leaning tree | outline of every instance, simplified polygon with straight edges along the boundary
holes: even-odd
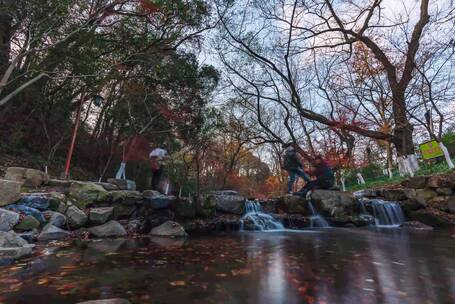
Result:
[[[260,112],[265,109],[282,108],[290,114],[283,119],[284,128],[289,129],[290,119],[302,119],[306,121],[313,121],[331,128],[351,132],[378,140],[391,142],[396,150],[401,171],[412,175],[418,168],[413,138],[413,127],[409,116],[410,105],[407,96],[416,77],[422,56],[421,42],[432,43],[429,30],[442,26],[450,22],[453,11],[447,1],[438,1],[430,8],[430,0],[420,0],[418,6],[395,17],[391,7],[386,7],[383,0],[365,1],[300,0],[241,1],[226,1],[218,6],[222,27],[220,35],[222,42],[219,48],[220,56],[227,69],[230,80],[239,95],[257,102],[256,110]],[[348,119],[337,114],[332,100],[323,94],[317,93],[320,89],[312,61],[326,61],[329,57],[335,67],[345,64],[352,57],[354,45],[359,44],[368,49],[383,68],[386,82],[391,95],[391,113],[393,120],[393,128],[390,132],[364,125],[355,119]],[[450,37],[445,37],[445,43],[449,43]]]

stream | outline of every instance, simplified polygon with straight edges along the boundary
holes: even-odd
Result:
[[[75,303],[79,301],[119,297],[128,299],[133,303],[344,303],[426,303],[455,303],[455,230],[409,231],[401,229],[369,228],[310,229],[298,231],[252,232],[226,233],[191,237],[185,240],[146,237],[137,239],[100,240],[72,242],[55,242],[50,245],[38,245],[38,253],[31,257],[0,267],[0,303]]]

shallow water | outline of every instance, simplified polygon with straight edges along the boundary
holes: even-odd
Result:
[[[195,237],[184,241],[154,238],[150,239],[99,241],[79,244],[57,243],[51,249],[42,247],[36,256],[5,266],[0,266],[0,303],[74,303],[85,300],[120,297],[129,299],[133,303],[339,303],[455,303],[455,231],[409,232],[396,229],[322,229],[303,232],[248,232]]]

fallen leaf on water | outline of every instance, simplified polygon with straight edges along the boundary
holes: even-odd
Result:
[[[38,285],[43,285],[48,283],[49,281],[49,279],[47,278],[42,278],[38,280]]]
[[[227,274],[223,273],[219,273],[215,275],[218,277],[227,277]]]
[[[169,283],[171,284],[169,285],[174,286],[185,286],[186,284],[186,282],[184,281],[174,281]]]

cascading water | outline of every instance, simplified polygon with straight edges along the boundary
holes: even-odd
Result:
[[[325,218],[318,214],[311,201],[308,201],[308,206],[311,214],[310,221],[310,228],[323,227],[330,227],[328,223],[325,219]]]
[[[252,223],[255,230],[265,231],[270,230],[283,230],[284,228],[283,224],[274,218],[270,215],[264,212],[260,203],[261,202],[249,200],[245,202],[245,212],[240,221],[240,230],[243,231],[244,229],[244,223],[247,221]]]
[[[371,205],[373,209],[373,215],[375,219],[376,226],[399,226],[405,222],[405,217],[401,208],[399,204],[395,202],[391,202],[379,200],[372,200]]]
[[[377,199],[370,199],[366,200],[361,200],[361,204],[362,212],[369,213],[365,210],[367,205],[374,218],[376,226],[381,227],[398,227],[406,221],[404,214],[399,203]]]

